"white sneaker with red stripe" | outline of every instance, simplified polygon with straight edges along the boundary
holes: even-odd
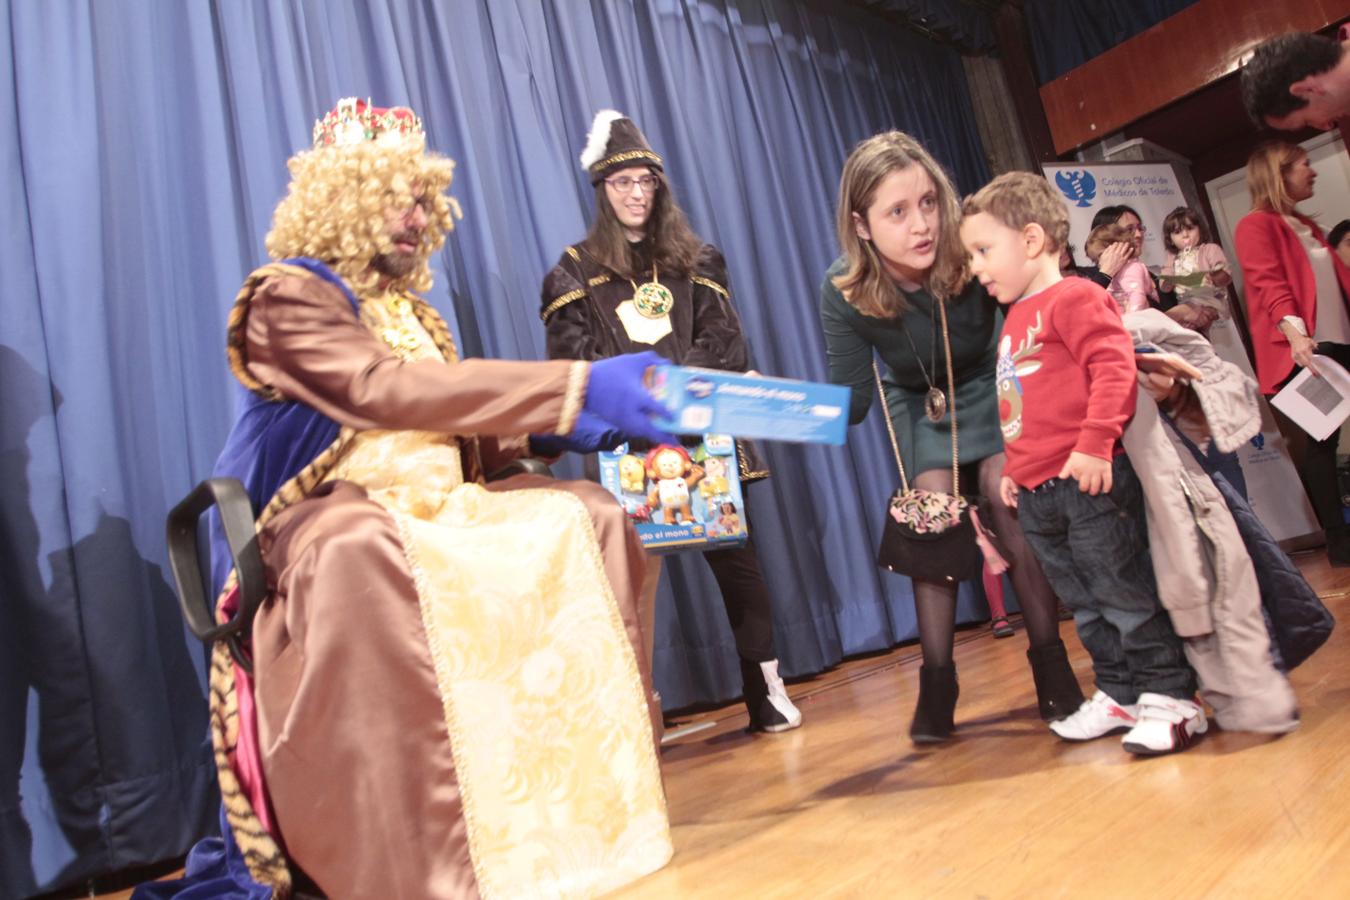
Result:
[[[1077,742],[1093,740],[1111,734],[1129,730],[1136,726],[1137,706],[1119,704],[1099,688],[1090,699],[1085,700],[1074,714],[1048,725],[1057,736],[1067,741]]]
[[[1138,755],[1161,755],[1184,750],[1192,744],[1194,736],[1207,732],[1207,721],[1203,708],[1195,702],[1154,693],[1143,693],[1139,698],[1137,723],[1124,737],[1122,742],[1125,749]]]

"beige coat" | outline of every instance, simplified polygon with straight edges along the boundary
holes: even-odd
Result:
[[[1212,706],[1219,724],[1229,730],[1283,731],[1296,725],[1296,701],[1287,680],[1273,665],[1255,570],[1226,502],[1202,467],[1162,419],[1156,402],[1141,389],[1134,417],[1121,440],[1143,487],[1151,549],[1159,595],[1185,645],[1188,659],[1198,674],[1203,697]],[[1136,343],[1151,343],[1184,359],[1205,373],[1168,404],[1175,424],[1203,449],[1212,442],[1220,452],[1233,452],[1261,429],[1256,384],[1235,366],[1220,359],[1206,339],[1153,309],[1128,314],[1123,319]]]

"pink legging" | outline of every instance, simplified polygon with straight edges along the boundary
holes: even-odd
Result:
[[[995,620],[1007,617],[1002,576],[992,573],[986,561],[982,571],[982,579],[986,596],[991,613],[991,619]]]

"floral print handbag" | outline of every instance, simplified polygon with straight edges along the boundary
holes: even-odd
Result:
[[[978,497],[966,497],[959,493],[959,463],[954,384],[944,305],[938,303],[947,355],[947,393],[952,421],[952,456],[953,494],[909,487],[885,397],[884,387],[874,358],[872,364],[885,422],[900,475],[900,486],[889,500],[878,555],[878,564],[894,572],[923,580],[953,582],[978,578],[987,558],[995,575],[1007,569],[1007,563],[994,543],[994,536],[980,522],[989,520],[987,506],[982,512]]]

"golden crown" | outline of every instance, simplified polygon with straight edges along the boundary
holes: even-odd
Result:
[[[313,131],[314,148],[353,145],[367,141],[384,142],[397,142],[423,133],[422,123],[412,110],[406,107],[379,108],[357,98],[352,97],[339,100],[334,108],[316,121]]]

